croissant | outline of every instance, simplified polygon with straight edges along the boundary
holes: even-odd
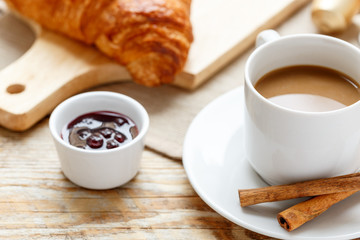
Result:
[[[126,67],[135,82],[148,86],[157,86],[163,83],[171,83],[175,77],[184,67],[193,38],[190,17],[190,10],[191,0],[5,0],[8,6],[20,14],[37,22],[44,27],[61,33],[88,44],[93,44],[102,52]]]

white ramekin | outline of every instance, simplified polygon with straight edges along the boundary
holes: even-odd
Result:
[[[118,93],[102,91],[94,91],[80,94],[72,97],[59,104],[51,114],[49,122],[50,131],[54,140],[62,170],[66,177],[74,183],[85,188],[101,190],[114,188],[123,185],[133,178],[138,172],[144,146],[144,139],[149,127],[149,117],[143,106],[132,98]],[[70,122],[79,116],[83,114],[97,111],[111,111],[121,113],[129,117],[134,121],[138,128],[139,132],[138,136],[128,143],[122,146],[113,149],[101,150],[88,150],[75,147],[64,141],[61,136],[62,129]]]

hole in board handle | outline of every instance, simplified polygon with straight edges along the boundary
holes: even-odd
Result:
[[[8,93],[13,94],[18,94],[24,91],[25,89],[25,85],[21,84],[13,84],[9,86],[8,86],[6,90]]]

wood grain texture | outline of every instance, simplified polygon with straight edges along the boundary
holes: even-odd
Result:
[[[198,197],[189,183],[181,162],[169,159],[148,150],[144,151],[140,172],[134,179],[123,187],[104,191],[92,191],[78,187],[67,180],[60,170],[60,166],[48,127],[48,117],[31,129],[23,133],[12,132],[0,127],[0,239],[173,239],[271,239],[247,230],[230,222],[215,212]]]
[[[183,72],[179,74],[174,84],[187,89],[195,89],[202,84],[231,61],[242,53],[253,44],[258,33],[265,29],[272,28],[278,25],[308,3],[311,1],[307,0],[279,0],[275,1],[257,0],[250,1],[246,0],[214,0],[210,1],[204,0],[192,0],[191,18],[193,25],[194,37],[194,41],[190,50],[187,63]]]

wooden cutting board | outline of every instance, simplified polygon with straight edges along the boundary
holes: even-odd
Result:
[[[0,64],[7,65],[6,60],[11,61],[15,58],[10,53],[23,48],[22,44],[35,35],[35,41],[26,53],[0,71],[0,125],[15,131],[22,131],[26,130],[52,111],[55,106],[67,98],[86,89],[98,85],[116,81],[131,80],[125,68],[110,60],[95,49],[49,31],[42,29],[38,25],[31,24],[36,35],[29,34],[28,29],[21,25],[1,23],[6,15],[7,21],[13,16],[3,12],[0,21],[1,28],[0,33],[0,54]],[[215,73],[240,54],[253,43],[257,34],[262,30],[274,27],[300,8],[309,2],[309,0],[278,0],[274,1],[264,0],[193,0],[191,20],[192,21],[195,41],[192,45],[184,71],[176,77],[174,85],[189,89],[195,89]],[[0,8],[4,8],[4,4],[0,1]]]

